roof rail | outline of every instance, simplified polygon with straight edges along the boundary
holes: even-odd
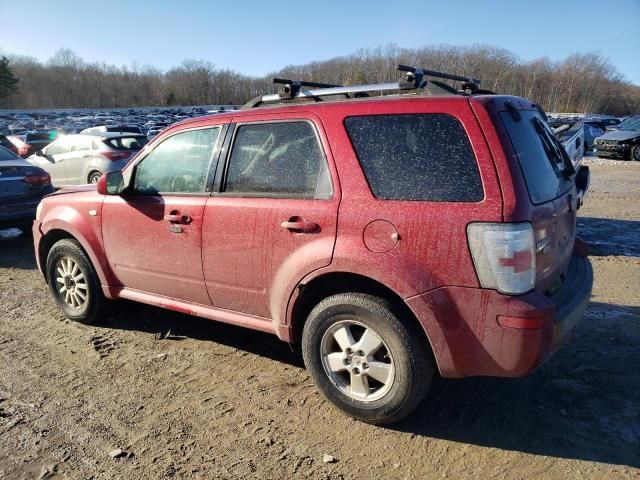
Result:
[[[380,93],[392,91],[405,90],[427,89],[433,93],[455,95],[466,95],[482,93],[492,94],[493,92],[479,89],[480,80],[472,77],[461,76],[424,69],[417,67],[402,65],[398,65],[397,70],[405,73],[402,80],[395,82],[344,86],[297,80],[291,80],[279,78],[273,78],[274,83],[283,85],[277,93],[258,96],[246,103],[242,109],[253,108],[269,103],[275,103],[290,99],[311,99],[317,101],[323,100],[327,97],[342,95],[349,99],[351,95],[356,96],[367,96],[369,92],[374,93]],[[462,89],[457,89],[443,82],[429,79],[431,77],[462,82]]]

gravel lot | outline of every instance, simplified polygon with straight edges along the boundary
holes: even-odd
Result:
[[[474,378],[436,381],[429,397],[417,413],[393,428],[375,427],[353,421],[333,409],[316,390],[297,354],[275,337],[131,303],[122,303],[105,326],[91,327],[70,323],[59,314],[35,265],[30,237],[0,241],[0,478],[13,479],[298,478],[430,478],[486,478],[611,479],[640,478],[640,192],[640,163],[589,159],[593,182],[586,204],[580,211],[579,232],[591,244],[596,278],[592,302],[570,343],[534,374],[524,379]],[[156,339],[156,334],[170,332],[169,338]]]

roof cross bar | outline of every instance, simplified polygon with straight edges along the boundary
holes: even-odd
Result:
[[[278,90],[278,96],[281,98],[294,98],[300,91],[301,87],[326,88],[330,88],[341,87],[341,85],[328,84],[308,81],[292,80],[280,78],[273,78],[272,82],[276,84],[280,84],[284,85]]]
[[[274,78],[273,82],[283,85],[277,93],[264,95],[251,100],[242,108],[252,108],[269,103],[274,103],[288,99],[303,98],[320,100],[324,97],[339,95],[350,96],[361,96],[369,92],[379,93],[402,90],[429,89],[439,93],[465,95],[476,93],[493,93],[479,89],[480,80],[474,78],[433,71],[411,66],[398,65],[397,70],[406,72],[403,79],[397,82],[345,86],[279,78]],[[442,82],[427,79],[432,77],[463,82],[462,89],[458,90]]]

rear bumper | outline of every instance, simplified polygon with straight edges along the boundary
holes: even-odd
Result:
[[[513,297],[504,295],[492,290],[458,287],[445,287],[406,300],[409,306],[420,320],[431,343],[441,375],[445,377],[488,376],[516,377],[525,375],[533,371],[551,356],[569,336],[577,323],[581,320],[589,302],[593,281],[593,272],[588,257],[573,256],[563,286],[551,297],[535,292]]]

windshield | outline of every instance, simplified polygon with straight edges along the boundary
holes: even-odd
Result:
[[[554,137],[538,112],[531,110],[518,111],[519,115],[515,116],[509,111],[500,112],[500,116],[510,138],[513,149],[518,159],[527,187],[531,201],[535,204],[541,204],[552,200],[567,192],[573,186],[570,176],[573,172],[573,168],[563,148]]]
[[[634,116],[622,122],[618,125],[620,131],[621,130],[635,130],[640,129],[640,117],[638,116]]]

